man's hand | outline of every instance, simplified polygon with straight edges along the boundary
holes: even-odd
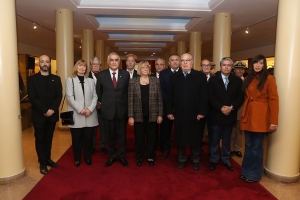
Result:
[[[160,124],[161,124],[163,120],[162,116],[158,116],[157,119],[157,123]]]
[[[48,117],[52,116],[55,112],[51,109],[47,109],[49,110],[43,115],[47,117]]]
[[[168,116],[167,114],[167,118],[170,120],[174,120],[175,119],[173,114],[169,114]]]
[[[206,116],[202,115],[197,115],[197,119],[198,121]]]
[[[221,112],[225,115],[229,115],[232,109],[230,106],[224,106],[221,108]]]

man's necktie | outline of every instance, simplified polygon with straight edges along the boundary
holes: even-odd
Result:
[[[117,73],[113,72],[112,75],[113,73],[113,78],[112,82],[113,80],[113,85],[116,90],[117,83],[115,75]]]
[[[185,78],[186,78],[187,72],[183,72]]]
[[[227,87],[229,82],[228,77],[225,77],[225,88],[227,91]]]

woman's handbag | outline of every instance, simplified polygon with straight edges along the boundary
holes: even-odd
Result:
[[[65,111],[67,112],[62,112],[60,113],[60,117],[62,121],[62,125],[74,125],[75,122],[74,121],[73,111]],[[72,80],[73,88],[74,99],[75,101],[74,85],[73,78]],[[64,97],[63,104],[64,106],[64,103],[66,95]],[[62,105],[61,111],[62,111],[63,107]]]

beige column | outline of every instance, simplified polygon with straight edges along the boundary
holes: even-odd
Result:
[[[104,52],[104,41],[102,40],[97,40],[96,43],[96,56],[101,59],[102,65],[102,71],[104,68],[104,57],[105,53]]]
[[[165,51],[164,54],[165,63],[165,67],[169,66],[168,65],[168,64],[170,53],[169,51]]]
[[[87,68],[89,73],[90,70],[90,66],[89,61],[93,56],[94,58],[94,40],[93,31],[88,29],[84,29],[83,31],[82,29],[82,59],[86,61],[88,66]]]
[[[171,54],[177,54],[176,48],[177,47],[174,46],[170,47],[168,58]]]
[[[215,72],[220,70],[220,64],[219,66],[220,60],[224,57],[228,57],[230,56],[231,42],[231,14],[229,13],[219,13],[214,15],[214,27],[213,48],[213,61],[216,65],[215,70]]]
[[[183,41],[179,41],[177,44],[177,53],[180,57],[183,53],[186,53],[186,43]]]
[[[265,167],[265,171],[266,175],[276,180],[289,183],[296,182],[299,180],[300,154],[300,127],[299,123],[300,115],[300,105],[299,101],[300,97],[299,86],[299,81],[298,74],[300,74],[300,69],[296,63],[300,63],[300,46],[295,44],[300,44],[300,36],[299,38],[300,26],[299,22],[300,14],[299,10],[300,6],[300,0],[279,0],[277,24],[275,59],[275,74],[279,96],[279,117],[278,130],[269,136],[267,160]]]
[[[104,62],[104,66],[103,64],[104,69],[108,69],[107,59],[109,54],[111,53],[111,47],[109,46],[105,46]]]
[[[63,90],[63,97],[65,94],[65,79],[71,76],[74,64],[74,50],[73,27],[73,13],[71,10],[63,9],[57,9],[56,12],[56,48],[57,70],[57,75],[60,76],[62,82]],[[60,120],[58,124],[59,129],[64,130],[69,129],[65,126],[62,126]],[[66,111],[68,105],[65,99],[65,102],[63,106],[63,111]]]
[[[201,48],[202,44],[201,39],[201,32],[191,32],[190,35],[190,51],[189,51],[192,56],[193,56],[194,64],[193,68],[197,70],[200,70],[201,54]]]
[[[0,184],[9,183],[24,176],[25,174],[25,170],[23,158],[22,133],[20,103],[18,77],[18,64],[17,43],[16,24],[15,1],[4,0],[0,4],[3,9],[0,13],[0,66],[0,92],[1,90],[0,107],[1,112],[0,121],[0,164]]]

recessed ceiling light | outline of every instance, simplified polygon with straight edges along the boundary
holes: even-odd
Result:
[[[33,23],[33,28],[34,30],[38,28],[37,27],[36,23]]]
[[[154,52],[153,54],[155,54]]]
[[[246,34],[249,34],[249,28],[247,27],[245,31]]]
[[[153,56],[153,55],[154,54],[150,55]]]
[[[78,47],[81,48],[81,46]]]
[[[123,52],[126,54],[128,52]]]

